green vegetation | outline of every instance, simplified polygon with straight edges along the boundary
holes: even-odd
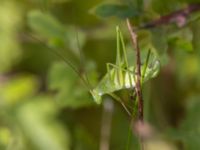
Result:
[[[200,112],[200,50],[200,3],[196,0],[116,0],[109,1],[91,0],[84,1],[75,0],[0,0],[0,7],[0,142],[0,150],[126,150],[155,150],[159,149],[174,150],[200,150],[200,122],[199,118]],[[127,17],[133,26],[133,33],[127,24]],[[138,49],[140,53],[140,59],[138,59]],[[141,69],[141,77],[137,69]],[[140,104],[142,99],[144,107]]]

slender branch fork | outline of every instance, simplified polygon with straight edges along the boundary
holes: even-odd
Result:
[[[127,26],[131,36],[133,47],[135,48],[136,52],[136,86],[135,86],[137,98],[138,98],[138,119],[143,122],[143,99],[142,95],[141,82],[141,64],[140,53],[140,49],[138,43],[137,34],[134,32],[130,22],[129,19],[126,19]]]
[[[143,121],[143,102],[141,84],[141,64],[140,53],[140,49],[138,43],[137,35],[133,30],[132,26],[129,19],[127,17],[126,21],[128,29],[130,33],[133,46],[135,48],[136,52],[136,85],[135,90],[136,88],[136,94],[138,98],[138,119],[141,121]],[[195,3],[197,4],[191,4],[186,7],[186,8],[178,10],[167,15],[163,16],[162,16],[158,19],[146,24],[141,27],[143,28],[152,28],[161,25],[170,23],[174,21],[178,21],[178,18],[181,17],[187,17],[192,13],[198,11],[200,11],[200,3]]]

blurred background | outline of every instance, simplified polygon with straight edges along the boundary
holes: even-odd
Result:
[[[102,105],[96,104],[89,93],[90,87],[81,81],[81,76],[87,76],[90,84],[95,87],[106,72],[106,62],[115,63],[116,41],[115,29],[116,25],[120,26],[126,41],[129,57],[135,62],[131,46],[131,42],[124,18],[129,17],[137,29],[141,51],[146,51],[150,48],[158,54],[161,64],[161,70],[157,77],[144,84],[143,91],[145,120],[148,124],[148,129],[152,131],[146,141],[146,149],[151,150],[161,149],[172,150],[196,150],[200,149],[200,67],[200,6],[200,2],[196,0],[113,0],[106,1],[96,0],[82,1],[78,0],[0,0],[0,150],[7,150],[121,150],[128,149],[135,150],[140,149],[137,136],[133,134],[130,128],[130,118],[122,106],[110,97],[105,96]],[[147,27],[148,23],[163,16],[188,7],[188,6],[197,7],[196,11],[173,18],[158,24],[152,27]],[[128,102],[127,91],[120,91],[120,96]],[[66,65],[69,61],[72,66]],[[143,61],[146,56],[142,56]],[[71,68],[75,68],[76,72]]]

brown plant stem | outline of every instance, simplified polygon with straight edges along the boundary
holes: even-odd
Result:
[[[130,22],[128,18],[127,21],[126,19],[128,29],[130,33],[133,46],[136,51],[136,85],[135,87],[136,93],[138,100],[138,119],[143,122],[143,100],[142,96],[141,81],[141,64],[140,53],[140,49],[138,43],[137,35],[133,30]]]
[[[195,12],[200,11],[200,3],[195,3],[197,4],[190,4],[186,7],[182,9],[172,12],[166,15],[160,16],[161,17],[150,22],[145,24],[138,28],[153,28],[163,25],[171,24],[172,23],[176,23],[178,25],[180,24],[181,26],[181,22],[180,21],[184,19],[186,23],[186,21],[187,17],[191,14]],[[185,25],[184,22],[183,25]]]

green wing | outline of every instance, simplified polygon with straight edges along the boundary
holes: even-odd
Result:
[[[135,86],[135,70],[134,66],[129,66],[128,63],[127,59],[125,46],[122,34],[118,27],[116,28],[117,38],[117,49],[116,64],[107,64],[107,72],[97,86],[92,90],[90,91],[96,103],[100,104],[102,100],[102,96],[106,94],[111,94],[116,91],[122,90],[123,89],[127,89],[134,88]],[[142,84],[157,75],[160,69],[160,64],[157,58],[155,57],[149,64],[150,50],[147,56],[147,60],[145,64],[141,66],[142,73],[143,75],[142,80]],[[121,52],[119,51],[122,51],[123,56],[121,56]]]
[[[135,75],[132,70],[133,70],[133,67],[126,71],[122,70],[122,77],[119,79],[124,81],[122,85],[121,82],[118,82],[118,75],[117,70],[118,69],[114,68],[108,72],[106,74],[99,83],[92,91],[91,89],[91,94],[92,94],[95,101],[96,102],[99,104],[101,103],[103,95],[112,93],[123,89],[127,89],[134,88],[135,86]],[[156,77],[160,69],[160,62],[157,60],[155,60],[152,62],[146,67],[144,76],[143,80],[144,79],[142,84],[152,78]],[[143,71],[145,66],[146,65],[142,65],[141,67]],[[110,76],[111,74],[111,78]]]

